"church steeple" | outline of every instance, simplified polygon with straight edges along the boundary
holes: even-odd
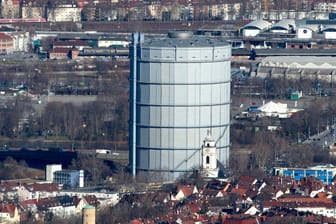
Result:
[[[202,175],[205,177],[215,178],[218,177],[218,173],[219,169],[217,166],[217,154],[216,145],[214,140],[211,135],[211,131],[209,130],[208,129],[207,135],[204,140],[203,142],[202,149]]]

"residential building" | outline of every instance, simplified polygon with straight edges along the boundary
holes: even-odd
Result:
[[[13,52],[14,50],[14,43],[13,38],[9,35],[4,33],[0,33],[0,54],[9,54]]]
[[[82,10],[82,21],[95,21],[100,19],[100,9],[92,2],[90,2],[90,3],[84,6]]]
[[[16,52],[28,52],[31,42],[30,36],[29,32],[20,31],[11,33],[13,40],[13,51]]]
[[[44,198],[37,201],[37,207],[39,211],[46,213],[46,212],[50,212],[56,216],[58,216],[62,218],[66,218],[70,217],[74,215],[76,210],[76,207],[73,200],[74,199],[69,196],[57,196],[59,197],[48,198]]]
[[[33,213],[36,213],[38,211],[37,206],[37,201],[39,200],[35,199],[32,199],[28,200],[21,200],[19,201],[19,205],[22,209],[24,211],[29,211]]]
[[[190,196],[190,195],[198,193],[198,190],[196,186],[192,185],[180,185],[177,190],[175,195],[172,198],[172,200],[176,200],[180,201]]]
[[[97,207],[99,204],[98,200],[94,195],[88,196],[89,195],[80,197],[74,196],[72,197],[75,205],[76,206],[75,210],[76,208],[75,214],[79,215],[82,214],[83,208],[87,206]]]
[[[21,12],[21,17],[22,19],[41,18],[45,18],[46,14],[46,5],[47,7],[48,0],[41,0],[37,1],[31,0],[24,0],[22,1]]]
[[[4,204],[0,206],[0,222],[2,223],[15,224],[20,222],[20,218],[17,206],[12,204]]]
[[[94,1],[86,0],[76,0],[77,3],[80,8],[83,9],[83,7],[84,7]]]
[[[128,12],[130,9],[126,7],[124,8],[117,3],[118,4],[114,3],[110,2],[104,3],[100,2],[95,5],[96,6],[95,15],[95,20],[102,21],[108,21],[120,19],[123,19],[125,15],[122,15],[124,14],[119,12]]]
[[[157,0],[153,0],[145,3],[146,5],[146,14],[148,19],[162,19],[162,15],[161,11],[163,7],[161,3],[162,2]]]
[[[54,48],[53,50],[49,52],[49,59],[65,59],[69,58],[70,54],[70,49],[66,48]]]
[[[1,16],[4,18],[9,19],[20,18],[20,0],[2,0],[1,3]]]
[[[26,200],[43,198],[50,197],[54,197],[58,194],[61,189],[57,184],[53,183],[27,183],[22,185],[23,187],[24,188],[19,188],[17,192],[19,200]]]
[[[50,22],[77,22],[81,21],[81,10],[76,3],[70,2],[71,3],[59,4],[55,4],[50,7],[48,13],[47,20]]]

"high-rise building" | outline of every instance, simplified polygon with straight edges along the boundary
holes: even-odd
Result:
[[[195,36],[192,32],[182,31],[169,32],[167,37],[155,37],[145,38],[143,34],[133,33],[133,42],[130,48],[131,55],[130,100],[130,163],[133,174],[143,173],[151,179],[172,180],[194,169],[199,169],[202,165],[202,143],[210,129],[216,146],[219,168],[224,169],[228,166],[229,156],[230,94],[230,69],[231,47],[227,42],[220,38],[204,36]]]

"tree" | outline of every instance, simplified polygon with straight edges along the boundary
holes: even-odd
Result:
[[[248,170],[249,158],[249,156],[245,153],[233,152],[232,150],[232,152],[230,155],[230,168],[232,172],[234,177],[238,177]]]
[[[85,172],[86,181],[87,181],[89,185],[96,185],[101,184],[104,179],[108,176],[112,176],[112,171],[110,167],[102,160],[97,158],[95,154],[81,153],[79,153],[77,159],[72,161],[71,167],[74,169],[80,170],[84,170]]]
[[[301,167],[308,166],[313,164],[314,152],[313,148],[309,145],[305,145],[307,144],[303,145],[297,145],[288,149],[283,156],[284,160],[287,161],[289,166],[292,167]]]
[[[272,154],[270,145],[266,143],[263,139],[264,138],[259,138],[260,141],[255,145],[251,147],[251,152],[252,164],[253,164],[258,168],[262,170],[266,170],[272,164],[269,162],[273,161],[272,158]]]

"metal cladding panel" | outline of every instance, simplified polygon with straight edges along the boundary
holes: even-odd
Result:
[[[210,128],[213,136],[217,141],[216,145],[218,149],[218,159],[223,167],[227,167],[229,155],[230,90],[230,62],[231,50],[228,44],[214,44],[206,42],[195,46],[187,40],[179,40],[183,46],[174,45],[170,46],[152,46],[144,44],[139,46],[140,57],[137,61],[138,73],[137,88],[140,89],[136,104],[137,112],[136,131],[138,132],[136,142],[137,152],[137,172],[160,171],[165,179],[175,179],[182,174],[198,167],[202,164],[200,151],[203,140]]]
[[[175,49],[169,48],[165,48],[167,49],[161,49],[161,51],[162,59],[169,60],[175,60]]]

